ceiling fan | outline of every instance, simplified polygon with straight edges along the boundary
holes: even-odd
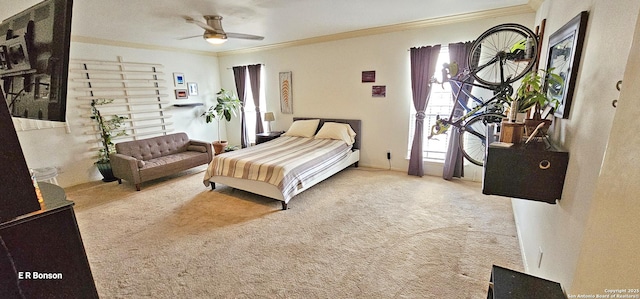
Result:
[[[226,42],[227,38],[247,39],[252,40],[263,40],[265,37],[254,35],[237,33],[225,32],[222,27],[221,20],[222,22],[222,17],[217,15],[205,15],[204,18],[206,21],[206,23],[196,20],[190,17],[184,17],[187,23],[195,24],[205,30],[204,34],[202,36],[206,41],[212,44],[221,44]],[[181,39],[195,38],[201,35],[196,35],[198,36],[193,36],[182,38]]]

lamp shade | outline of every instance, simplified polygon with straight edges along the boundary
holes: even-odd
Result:
[[[272,112],[266,112],[265,115],[265,119],[263,120],[268,121],[274,121],[275,119],[274,113]]]

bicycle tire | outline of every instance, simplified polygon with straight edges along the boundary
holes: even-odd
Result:
[[[476,116],[465,122],[464,126],[459,128],[459,147],[464,157],[470,162],[479,166],[483,166],[486,152],[486,128],[488,123],[500,123],[505,116],[497,113],[485,113]]]
[[[493,85],[498,86],[504,84],[510,84],[520,79],[533,68],[537,60],[537,56],[539,44],[537,37],[529,28],[519,24],[508,23],[495,26],[486,31],[477,38],[473,43],[467,56],[469,68],[474,78],[479,82],[488,85]],[[528,50],[524,51],[510,51],[515,45],[522,41],[526,41]],[[501,64],[503,64],[503,69],[504,74],[501,74]]]

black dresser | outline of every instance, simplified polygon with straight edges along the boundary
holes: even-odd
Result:
[[[72,202],[67,200],[64,190],[56,185],[40,182],[39,186],[44,200],[40,204],[40,210],[23,215],[11,220],[0,223],[0,236],[5,245],[1,249],[4,253],[0,258],[4,264],[12,265],[11,269],[6,268],[0,269],[5,289],[20,292],[26,298],[98,298],[97,292],[76,220]],[[14,293],[8,293],[12,298]]]

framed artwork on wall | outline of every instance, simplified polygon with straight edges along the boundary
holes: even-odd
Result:
[[[193,96],[198,95],[198,87],[197,83],[193,82],[187,82],[188,90],[189,95]]]
[[[183,73],[179,73],[175,72],[177,73],[173,73],[174,81],[174,86],[180,88],[184,88],[186,85],[185,78]]]
[[[547,88],[547,95],[559,102],[558,108],[554,113],[555,117],[560,117],[565,119],[569,117],[569,111],[571,106],[582,49],[584,41],[588,15],[588,11],[583,11],[555,32],[549,38],[549,48],[547,60],[547,71],[558,75],[563,78],[563,82]]]
[[[175,91],[175,95],[176,99],[188,99],[188,93],[187,89],[176,89]]]
[[[386,86],[372,86],[372,97],[386,97]]]
[[[375,82],[375,78],[376,72],[374,71],[362,71],[362,83],[373,82]]]
[[[293,114],[292,99],[292,85],[291,81],[292,77],[292,72],[279,72],[280,96],[280,102],[281,112],[284,114]]]

